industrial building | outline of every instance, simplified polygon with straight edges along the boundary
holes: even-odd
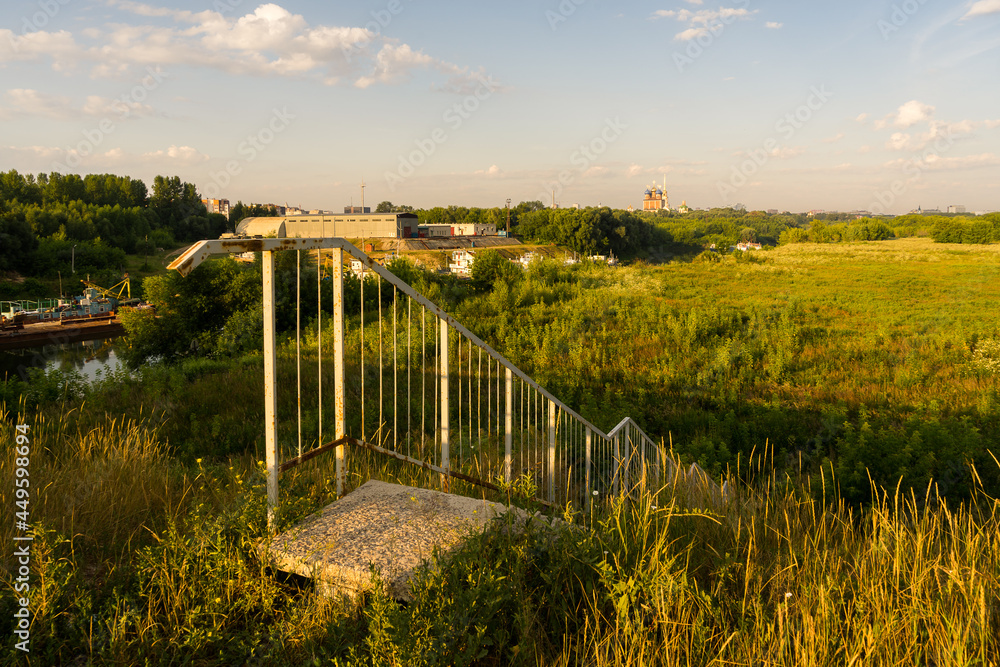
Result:
[[[293,237],[312,238],[408,238],[417,236],[418,219],[415,213],[378,213],[376,214],[334,214],[300,215],[284,217],[260,217],[246,218],[238,223],[236,229],[236,237],[266,237],[273,236],[279,238]]]
[[[331,237],[350,238],[445,238],[455,236],[496,236],[496,224],[464,223],[452,225],[440,224],[419,224],[417,215],[413,213],[400,213],[346,214],[322,214],[296,215],[284,217],[258,217],[246,218],[237,224],[236,237],[276,237],[327,238]]]

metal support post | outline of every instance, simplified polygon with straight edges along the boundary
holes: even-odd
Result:
[[[619,481],[621,469],[620,446],[621,433],[615,435],[613,442],[613,475],[612,492],[614,497],[619,496]]]
[[[556,456],[556,420],[557,410],[555,402],[548,398],[548,471],[549,475],[548,484],[548,496],[549,502],[555,502]]]
[[[264,251],[262,255],[263,267],[264,356],[265,447],[266,457],[268,516],[268,527],[273,531],[275,509],[278,502],[278,473],[277,428],[275,316],[275,287],[274,272],[275,268],[274,251]]]
[[[585,430],[585,483],[586,503],[589,505],[592,501],[593,495],[591,487],[591,469],[592,435],[592,431],[588,426]]]
[[[504,422],[505,426],[504,435],[505,450],[504,469],[505,480],[509,484],[513,483],[512,474],[512,447],[513,405],[513,373],[509,368],[505,368],[505,403]]]
[[[335,440],[346,436],[345,398],[345,341],[343,287],[343,249],[335,249],[333,253],[333,293],[334,342],[335,422]],[[345,445],[336,448],[335,456],[336,462],[336,490],[338,497],[344,494],[346,475]]]
[[[440,467],[445,470],[450,470],[449,429],[449,355],[448,347],[449,326],[445,319],[440,319],[440,401],[441,405],[440,422],[441,454]],[[442,491],[449,492],[449,476],[441,474]]]

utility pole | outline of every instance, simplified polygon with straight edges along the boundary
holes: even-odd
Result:
[[[511,199],[507,197],[506,202],[507,209],[506,224],[506,232],[508,239],[510,236],[510,209]]]
[[[366,186],[362,177],[361,188],[361,213],[363,214],[365,213],[364,200],[364,190]]]

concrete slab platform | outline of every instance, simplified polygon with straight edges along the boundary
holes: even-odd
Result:
[[[371,565],[375,566],[392,596],[398,599],[411,599],[409,581],[416,567],[431,557],[435,546],[447,550],[455,547],[473,531],[481,531],[491,520],[511,510],[523,514],[522,510],[487,501],[373,480],[369,480],[355,491],[332,503],[261,547],[280,570],[312,578],[322,593],[355,595],[371,587]]]

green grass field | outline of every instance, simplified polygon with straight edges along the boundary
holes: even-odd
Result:
[[[280,578],[254,554],[266,525],[260,467],[262,410],[260,357],[189,361],[112,378],[88,390],[66,377],[39,377],[31,387],[4,387],[8,414],[0,422],[0,507],[8,518],[16,514],[14,423],[31,425],[31,660],[14,649],[15,559],[7,549],[0,565],[2,659],[12,664],[567,665],[998,665],[1000,647],[1000,322],[1000,246],[941,245],[915,238],[864,244],[786,246],[757,254],[683,263],[619,267],[537,264],[520,281],[481,293],[428,283],[429,296],[446,293],[455,315],[559,397],[605,429],[630,414],[651,434],[671,441],[677,454],[740,481],[726,506],[711,514],[693,513],[670,490],[597,505],[592,513],[567,517],[588,529],[491,530],[415,583],[416,601],[404,606],[376,593],[356,602],[323,599],[306,587]],[[282,526],[331,500],[332,459],[321,457],[283,478]],[[418,471],[368,456],[352,458],[352,485],[371,477],[406,483],[422,480]],[[0,528],[0,540],[13,545],[13,519]]]

